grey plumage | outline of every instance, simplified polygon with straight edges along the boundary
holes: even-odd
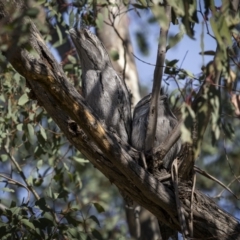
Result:
[[[132,125],[131,143],[133,147],[140,151],[144,151],[145,145],[145,141],[147,129],[148,117],[151,98],[151,93],[139,101],[134,110]],[[156,131],[154,143],[153,147],[157,147],[163,142],[164,142],[178,122],[177,118],[174,115],[170,109],[167,96],[162,93],[158,100],[158,110]],[[181,143],[179,139],[171,148],[165,156],[163,160],[163,167],[169,170],[173,161],[177,156],[181,147]],[[177,231],[173,230],[168,226],[158,221],[161,234],[161,239],[166,240],[170,238],[177,239]]]
[[[151,99],[151,93],[139,101],[134,110],[132,126],[131,143],[133,147],[140,151],[144,151],[144,149],[147,127],[147,120],[149,111],[149,107]],[[166,139],[178,122],[177,118],[174,115],[170,109],[167,96],[163,94],[159,97],[158,102],[158,110],[157,123],[155,139],[153,147],[158,147],[161,143],[165,141]],[[171,148],[165,156],[163,160],[163,166],[167,169],[169,169],[173,160],[174,160],[180,150],[181,143],[179,139]]]
[[[121,139],[128,143],[130,137],[131,119],[131,107],[130,96],[125,83],[116,73],[112,66],[110,59],[105,48],[99,39],[87,29],[81,29],[79,32],[72,28],[69,32],[81,61],[82,71],[82,89],[83,95],[91,108],[97,116],[105,125],[108,129],[112,129],[117,132]]]

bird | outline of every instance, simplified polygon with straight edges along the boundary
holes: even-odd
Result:
[[[136,106],[134,110],[132,123],[131,144],[134,148],[142,152],[144,152],[145,141],[147,129],[149,111],[151,99],[152,94],[150,93],[139,101]],[[157,121],[155,137],[154,141],[153,148],[160,146],[160,144],[164,142],[177,124],[179,123],[177,119],[171,110],[168,100],[168,97],[161,89],[162,93],[158,98],[157,113]],[[181,140],[178,140],[171,148],[168,152],[163,159],[163,167],[168,170],[169,170],[173,161],[178,154],[181,148]]]
[[[152,94],[150,94],[141,99],[137,104],[134,110],[132,123],[131,144],[137,150],[144,154],[146,134],[148,125],[148,118]],[[177,119],[171,110],[168,100],[168,96],[161,90],[161,94],[158,98],[157,111],[157,116],[156,131],[154,141],[153,148],[160,146],[168,137],[171,133],[174,128],[178,123]],[[178,140],[170,149],[163,159],[163,167],[168,171],[170,170],[172,163],[177,156],[181,149],[181,140]],[[177,239],[177,232],[158,220],[159,227],[160,229],[161,239],[166,240],[170,238]],[[147,167],[150,172],[153,170],[149,168],[151,164],[147,162]]]
[[[69,32],[81,62],[82,74],[82,88],[83,96],[93,111],[104,125],[105,125],[107,129],[116,132],[119,137],[125,142],[129,143],[131,132],[131,97],[124,80],[120,78],[113,68],[108,54],[104,46],[95,34],[93,34],[89,29],[83,28],[79,30],[72,28]]]

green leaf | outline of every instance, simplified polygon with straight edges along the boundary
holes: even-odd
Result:
[[[67,198],[69,193],[65,190],[63,190],[59,193],[58,198]]]
[[[93,203],[94,206],[98,212],[99,213],[105,212],[104,208],[98,203],[94,202],[96,203]]]
[[[41,178],[34,178],[33,181],[33,185],[38,187],[42,185],[43,181],[43,179]]]
[[[71,64],[65,64],[64,67],[64,71],[71,70],[72,70],[74,66],[71,62]]]
[[[24,94],[20,97],[18,101],[18,105],[22,106],[28,102],[29,100],[28,96],[26,93]]]
[[[187,70],[181,70],[182,73],[186,75],[190,78],[194,78],[195,77],[194,74]]]
[[[88,218],[91,219],[96,223],[97,223],[100,228],[100,223],[96,216],[92,215]]]
[[[29,138],[29,142],[32,144],[34,144],[34,136],[35,138],[34,133],[34,129],[32,125],[28,123],[27,125]]]
[[[15,192],[15,190],[8,188],[1,188],[0,190],[6,192]]]
[[[177,59],[176,59],[169,61],[167,60],[165,61],[167,66],[170,67],[176,67],[176,63],[180,60]]]
[[[68,59],[72,64],[76,64],[77,63],[76,58],[70,55],[68,55]]]
[[[23,124],[21,123],[16,126],[16,127],[18,131],[22,131],[23,129]]]
[[[61,31],[59,27],[58,26],[57,24],[56,27],[56,28],[59,39],[59,43],[62,44],[63,42],[62,32]]]
[[[68,172],[69,170],[69,168],[65,162],[63,162],[64,167]]]
[[[136,4],[132,4],[135,8],[142,9],[146,9],[147,7],[147,5],[142,5],[135,3]]]
[[[159,24],[160,24],[161,28],[165,28],[164,29],[168,28],[169,22],[169,21],[165,13],[165,11],[164,7],[160,6],[156,4],[157,5],[153,5],[153,7],[151,9],[155,18],[157,19]]]
[[[34,203],[38,206],[39,206],[40,209],[44,211],[49,211],[49,209],[46,205],[46,202],[44,198],[41,198]]]
[[[73,11],[72,9],[69,15],[69,25],[71,29],[74,25],[74,21],[75,15]]]
[[[67,231],[69,232],[72,237],[79,239],[80,235],[79,237],[79,232],[77,228],[76,227],[72,228],[69,227]]]
[[[95,229],[92,230],[92,235],[93,235],[95,239],[99,240],[103,240],[103,238],[100,232]]]
[[[193,143],[192,142],[192,136],[191,127],[193,126],[193,122],[195,118],[195,114],[193,110],[192,110],[190,106],[184,103],[182,107],[181,106],[181,111],[182,115],[183,123],[181,127],[181,138],[183,142]]]
[[[27,219],[21,219],[22,224],[31,229],[35,231],[35,226],[32,224],[34,223],[32,223]]]
[[[33,184],[33,176],[31,174],[27,179],[27,183],[32,186]]]
[[[80,163],[89,163],[89,160],[82,158],[84,157],[78,157],[74,156],[70,159],[72,159],[77,162]]]
[[[43,160],[42,159],[37,162],[37,167],[38,169],[42,167],[43,163]]]
[[[102,13],[100,11],[97,15],[96,24],[99,30],[101,30],[103,26],[104,18]]]
[[[118,51],[114,50],[111,50],[110,52],[110,56],[113,61],[117,61],[119,59],[119,55]]]
[[[137,32],[136,33],[136,38],[137,44],[139,48],[139,49],[144,56],[145,54],[145,56],[149,54],[149,46],[146,35],[143,31],[139,31]]]
[[[7,154],[4,154],[0,155],[0,160],[3,162],[7,161],[9,157],[8,156]]]
[[[168,50],[178,44],[183,37],[184,36],[184,32],[183,30],[181,31],[174,36],[170,37],[169,38],[167,49]]]
[[[40,127],[40,131],[41,135],[44,139],[45,140],[47,140],[47,136],[44,128],[42,127]]]
[[[44,228],[47,227],[55,226],[56,224],[52,214],[48,213],[50,212],[46,212],[44,213],[42,218],[39,218],[39,221],[40,223]]]
[[[36,18],[37,14],[38,16],[39,10],[38,8],[31,8],[27,10],[26,15],[32,18]]]

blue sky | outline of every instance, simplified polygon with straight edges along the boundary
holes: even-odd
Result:
[[[178,66],[182,63],[182,68],[187,70],[194,74],[199,74],[201,71],[201,66],[208,63],[212,58],[212,56],[206,56],[202,57],[199,53],[201,50],[201,35],[203,31],[204,37],[204,50],[215,50],[216,46],[215,40],[207,34],[206,26],[203,22],[202,16],[198,14],[200,24],[196,24],[194,28],[195,32],[195,41],[187,36],[186,36],[174,47],[167,52],[166,59],[171,60],[175,59],[179,59]],[[141,15],[141,19],[133,12],[129,13],[130,29],[130,33],[134,50],[134,54],[139,58],[144,61],[155,65],[156,60],[157,48],[157,41],[159,37],[159,30],[160,28],[158,24],[145,24],[144,22],[150,14],[150,12]],[[151,66],[136,59],[135,60],[139,75],[140,83],[151,88],[153,77],[154,66]],[[147,36],[150,48],[149,55],[147,56],[142,55],[138,48],[135,40],[134,39],[134,34],[138,29],[142,29]],[[170,28],[169,35],[176,35],[179,31],[179,26],[171,24]],[[184,62],[183,60],[185,55],[186,55]],[[209,25],[209,21],[207,24]]]

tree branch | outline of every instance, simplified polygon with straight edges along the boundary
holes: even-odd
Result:
[[[86,102],[68,81],[63,71],[49,52],[45,44],[35,26],[31,23],[29,44],[35,51],[38,55],[38,58],[31,55],[26,49],[17,47],[14,50],[14,55],[9,56],[7,50],[6,55],[8,60],[18,72],[26,78],[37,98],[49,114],[58,125],[70,142],[88,158],[96,168],[97,168],[119,188],[140,205],[152,212],[157,218],[173,229],[180,231],[180,225],[177,218],[177,212],[174,195],[171,185],[166,185],[156,179],[149,173],[137,164],[139,153],[126,144],[121,143],[120,139],[112,133],[108,132],[100,123],[89,108]],[[240,239],[240,225],[235,218],[218,208],[216,204],[207,197],[196,190],[193,205],[193,220],[194,238],[210,239]],[[179,197],[184,209],[183,213],[187,219],[190,213],[191,187],[183,183],[179,183]],[[0,19],[1,23],[9,21],[9,17],[4,9],[5,5],[9,2],[13,4],[8,9],[16,9],[15,0],[10,1],[0,0]],[[14,40],[11,35],[7,35],[8,39],[8,47],[13,46]]]
[[[158,113],[157,111],[158,99],[160,96],[161,83],[163,74],[164,64],[166,52],[167,42],[168,31],[169,29],[171,18],[171,7],[166,3],[164,7],[166,14],[167,18],[167,22],[163,24],[162,25],[160,31],[160,37],[158,47],[158,51],[157,55],[156,66],[154,72],[154,80],[152,90],[152,95],[150,104],[147,129],[145,143],[145,152],[147,152],[151,150],[154,144],[155,135],[156,131],[157,119]]]

